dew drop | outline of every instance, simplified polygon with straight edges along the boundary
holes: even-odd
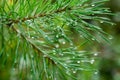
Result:
[[[94,53],[94,56],[97,56],[98,54],[99,53]]]
[[[46,38],[49,36],[45,35],[45,39]]]
[[[73,46],[73,43],[71,41],[70,45]]]
[[[32,37],[33,40],[35,37]]]
[[[93,59],[89,62],[92,64],[96,61]]]
[[[64,64],[65,67],[67,64]]]
[[[80,63],[80,61],[77,61],[77,63]]]
[[[56,44],[55,47],[58,48],[59,48],[59,44]]]
[[[69,67],[64,67],[67,69]]]
[[[59,35],[56,35],[56,38],[59,38]]]
[[[76,56],[73,56],[73,60],[75,57]]]
[[[73,73],[76,73],[76,71],[73,71]]]
[[[64,42],[63,40],[62,44],[66,44],[65,40]]]
[[[54,53],[57,51],[53,50]]]
[[[93,42],[95,39],[96,38],[92,38]]]
[[[102,21],[100,21],[100,23],[105,23]]]
[[[47,55],[43,55],[43,57],[47,57]]]
[[[63,32],[61,35],[64,36]]]
[[[55,64],[58,64],[56,61]]]
[[[110,41],[112,38],[113,40],[113,36],[109,36]]]
[[[60,54],[62,56],[65,54]]]
[[[94,7],[96,5],[93,4],[90,6]]]
[[[55,51],[53,54],[54,55],[56,55]]]
[[[59,42],[63,44],[67,44],[66,43],[64,39],[59,39]]]
[[[97,70],[95,73],[94,71],[94,74],[98,74]]]
[[[66,73],[69,74],[69,71],[67,69]]]
[[[83,38],[83,35],[80,35],[81,38]]]

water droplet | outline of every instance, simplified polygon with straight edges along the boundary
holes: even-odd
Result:
[[[73,73],[76,73],[76,71],[73,71]]]
[[[64,39],[59,39],[59,42],[63,44],[67,44],[66,43]]]
[[[96,5],[93,4],[90,6],[94,7]]]
[[[64,67],[67,69],[69,67]]]
[[[110,41],[112,38],[113,40],[113,36],[109,36]]]
[[[56,44],[55,47],[58,48],[59,48],[59,44]]]
[[[100,23],[105,23],[102,21],[100,21]]]
[[[53,54],[54,55],[56,55],[55,51]]]
[[[64,36],[63,32],[61,35]]]
[[[57,51],[53,50],[54,53]]]
[[[47,55],[43,55],[43,57],[47,57]]]
[[[33,40],[35,37],[32,37]]]
[[[56,35],[56,38],[59,38],[59,35]]]
[[[45,39],[46,38],[49,36],[45,35]]]
[[[73,56],[73,60],[75,57],[76,56]]]
[[[73,43],[71,41],[70,45],[73,46]]]
[[[56,61],[55,64],[58,64]]]
[[[64,42],[63,40],[62,44],[66,44],[65,40]]]
[[[59,53],[60,56],[63,56],[65,54]]]
[[[80,35],[81,38],[83,38],[83,35]]]
[[[77,61],[77,63],[80,63],[80,61]]]
[[[69,74],[69,71],[67,69],[66,73]]]
[[[96,61],[93,59],[89,62],[92,64]]]
[[[94,74],[98,74],[97,70],[95,73],[94,71]]]
[[[94,56],[97,56],[98,54],[99,53],[94,53]]]
[[[93,42],[95,39],[96,38],[92,38]]]
[[[68,65],[66,64],[64,64],[64,66]],[[67,67],[65,67],[65,68],[66,68]]]

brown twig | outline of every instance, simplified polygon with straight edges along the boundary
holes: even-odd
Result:
[[[21,18],[19,18],[15,20],[11,20],[13,19],[9,20],[9,22],[10,24],[22,22],[33,19],[41,17],[43,17],[57,13],[59,13],[63,12],[67,10],[72,10],[72,8],[70,8],[64,7],[66,8],[59,9],[55,11],[51,12],[47,14],[44,13],[43,15],[43,13],[30,17],[19,19]]]

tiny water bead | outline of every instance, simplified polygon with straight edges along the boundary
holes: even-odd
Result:
[[[75,59],[75,56],[71,57],[74,59]]]
[[[97,71],[95,72],[94,73],[94,74],[98,74],[98,71]]]
[[[92,38],[93,42],[95,39],[96,38]]]
[[[53,53],[57,52],[54,50],[53,50],[52,49]]]
[[[94,53],[94,56],[97,56],[98,54],[99,53]]]
[[[59,39],[58,41],[62,44],[66,44],[65,40],[63,39]]]
[[[47,55],[43,55],[43,57],[47,57]]]
[[[77,61],[77,63],[80,63],[80,61]]]
[[[62,44],[66,44],[65,40],[64,42],[63,40]]]
[[[93,4],[90,6],[94,7],[96,5]]]
[[[35,37],[32,37],[33,40]]]
[[[70,45],[73,46],[73,43],[71,41]]]
[[[56,38],[59,38],[59,35],[56,35]]]
[[[61,56],[65,55],[61,53],[60,56]]]
[[[76,73],[76,70],[74,70],[73,73]]]
[[[102,21],[100,21],[100,23],[105,23]]]
[[[55,47],[58,48],[59,48],[59,44],[55,44]]]
[[[92,64],[96,61],[93,59],[89,62]]]
[[[53,55],[56,55],[55,51],[54,53],[53,51]]]
[[[113,38],[113,36],[110,35],[109,38],[111,41]]]

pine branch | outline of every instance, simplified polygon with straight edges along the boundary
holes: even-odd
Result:
[[[74,8],[70,8],[66,7],[65,8],[56,10],[57,11],[53,11],[49,13],[45,14],[46,13],[41,13],[37,15],[31,16],[33,17],[21,18],[23,19],[19,18],[15,20],[10,19],[6,19],[7,23],[8,21],[7,25],[9,25],[9,26],[13,24],[14,23],[25,22],[23,21],[31,20],[42,17],[53,15],[53,14],[65,12],[67,9],[67,11],[74,10]],[[2,22],[3,22],[3,21],[2,20]]]
[[[11,0],[9,0],[14,2],[11,4],[5,0],[2,0],[2,6],[0,3],[0,25],[5,28],[5,29],[0,32],[2,32],[6,33],[0,37],[4,37],[5,45],[4,43],[4,48],[0,47],[1,51],[0,50],[0,59],[3,59],[1,64],[0,65],[8,65],[6,64],[5,64],[7,60],[11,59],[12,67],[10,65],[10,69],[14,68],[19,70],[18,71],[17,73],[21,80],[22,79],[32,79],[39,80],[37,79],[46,80],[77,80],[77,75],[81,74],[81,71],[96,71],[95,67],[94,69],[94,64],[97,59],[96,58],[96,52],[92,52],[91,47],[91,46],[85,47],[88,48],[84,51],[85,48],[82,46],[88,43],[89,43],[97,41],[102,41],[97,37],[100,36],[105,40],[108,41],[104,36],[104,35],[108,35],[97,25],[96,24],[101,22],[102,20],[102,23],[108,23],[112,24],[109,19],[104,17],[99,17],[105,15],[110,15],[110,13],[108,9],[102,7],[103,3],[108,0],[104,0],[95,2],[88,0],[54,0],[56,1],[50,0],[40,0],[42,1],[34,0],[19,0],[15,1]],[[28,75],[21,77],[23,73]],[[32,78],[28,78],[28,76],[32,76]],[[18,64],[17,67],[14,65]],[[90,49],[90,51],[87,50]]]

